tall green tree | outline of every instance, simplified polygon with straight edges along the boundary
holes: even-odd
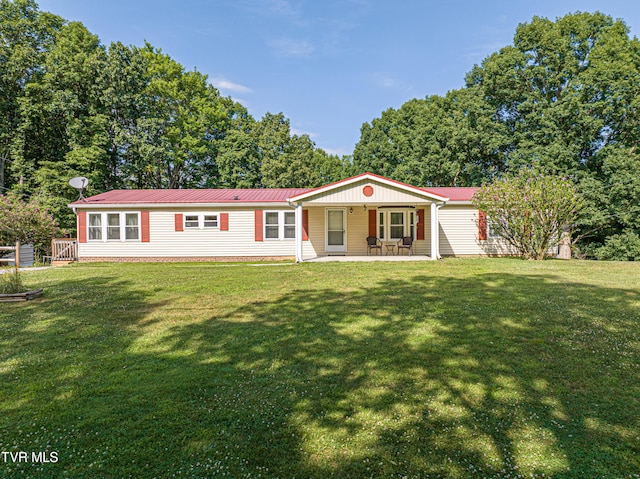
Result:
[[[640,87],[640,75],[637,39],[630,39],[625,23],[600,13],[574,13],[553,21],[535,16],[530,23],[518,25],[513,44],[491,55],[467,75],[467,87],[480,87],[486,101],[491,105],[497,123],[507,128],[509,140],[506,158],[509,168],[514,169],[540,162],[548,171],[564,174],[571,174],[583,169],[595,170],[599,167],[598,155],[603,146],[616,142],[637,141],[638,102],[636,98]]]
[[[48,48],[52,45],[55,34],[64,23],[60,17],[44,12],[40,12],[34,0],[0,0],[0,194],[18,180],[11,174],[10,167],[14,160],[11,144],[17,133],[21,122],[20,101],[24,97],[26,85],[35,80],[42,74],[42,68]]]
[[[229,98],[221,97],[218,91],[208,83],[206,76],[196,71],[185,71],[181,65],[159,50],[147,44],[143,50],[148,66],[149,82],[145,91],[146,114],[139,124],[144,133],[138,146],[141,158],[138,172],[133,172],[134,176],[146,178],[142,183],[147,187],[163,188],[212,187],[217,186],[219,175],[217,158],[227,132],[244,128],[244,124],[252,121],[243,107]],[[228,147],[234,142],[227,142]]]
[[[290,122],[282,113],[274,114],[266,113],[256,126],[254,132],[260,158],[260,165],[261,186],[269,188],[278,187],[310,187],[317,186],[320,181],[318,173],[314,168],[314,144],[307,135],[291,135]]]
[[[361,138],[354,151],[354,167],[361,172],[368,171],[416,185],[433,186],[467,186],[480,184],[483,179],[492,177],[503,171],[502,154],[504,139],[500,126],[492,122],[491,111],[476,88],[449,91],[445,97],[434,95],[423,100],[417,99],[408,101],[398,110],[390,109],[383,112],[382,116],[362,126]]]
[[[105,182],[107,175],[105,168],[107,156],[106,117],[100,109],[98,79],[104,63],[105,51],[96,36],[91,34],[81,23],[73,22],[61,27],[47,53],[41,75],[27,84],[24,97],[20,101],[20,125],[13,141],[14,162],[11,169],[19,180],[19,190],[23,193],[37,193],[66,228],[74,224],[73,215],[66,206],[74,194],[67,182],[72,177],[81,175],[90,178],[92,184],[100,189]]]

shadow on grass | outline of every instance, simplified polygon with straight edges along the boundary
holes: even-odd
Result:
[[[182,322],[169,320],[158,330],[148,320],[148,312],[162,310],[163,302],[154,303],[125,281],[93,280],[91,290],[109,290],[92,307],[80,310],[53,303],[50,323],[42,322],[42,332],[17,327],[2,338],[10,353],[0,379],[13,385],[11,400],[3,397],[2,412],[24,420],[20,435],[10,424],[2,423],[2,437],[15,437],[15,443],[2,443],[3,451],[20,447],[43,426],[50,450],[61,450],[62,462],[44,468],[54,475],[82,476],[90,465],[97,475],[138,476],[321,477],[632,477],[640,468],[639,292],[562,282],[551,276],[488,274],[458,278],[433,278],[417,272],[402,280],[382,280],[365,287],[303,288],[278,293],[269,301],[248,301],[223,313],[194,309],[195,319]],[[31,363],[21,362],[16,343],[24,344]],[[73,301],[76,284],[69,280],[61,286]],[[48,417],[20,418],[34,411],[49,413]],[[57,364],[41,365],[51,352]],[[33,380],[19,380],[24,373]]]

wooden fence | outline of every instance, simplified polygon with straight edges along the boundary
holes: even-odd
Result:
[[[20,242],[16,242],[15,246],[0,246],[0,255],[4,251],[14,251],[14,257],[4,257],[0,258],[0,263],[3,262],[9,263],[10,262],[15,262],[16,269],[20,267],[20,251],[21,247]]]

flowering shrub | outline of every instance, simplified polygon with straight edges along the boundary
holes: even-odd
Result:
[[[473,205],[486,214],[488,225],[494,233],[502,237],[526,259],[543,259],[549,248],[557,246],[563,229],[571,226],[576,220],[584,203],[571,181],[555,176],[540,174],[527,169],[513,176],[497,180],[480,188],[475,194],[472,200]]]
[[[33,243],[37,247],[47,247],[53,237],[57,234],[58,228],[57,223],[47,209],[41,205],[37,199],[33,198],[28,201],[23,200],[16,194],[11,193],[4,195],[0,195],[0,245],[11,245],[18,241],[22,243]]]

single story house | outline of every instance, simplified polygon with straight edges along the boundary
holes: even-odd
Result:
[[[378,254],[399,254],[396,243],[407,235],[413,239],[411,251],[401,251],[436,259],[442,256],[468,256],[508,254],[508,249],[502,240],[488,236],[484,215],[472,206],[471,200],[476,188],[420,188],[370,173],[366,173],[317,188],[136,190],[113,190],[69,204],[77,215],[78,261],[209,261],[292,258],[298,261],[329,255],[368,255],[367,237],[377,237],[384,249],[373,251]]]

